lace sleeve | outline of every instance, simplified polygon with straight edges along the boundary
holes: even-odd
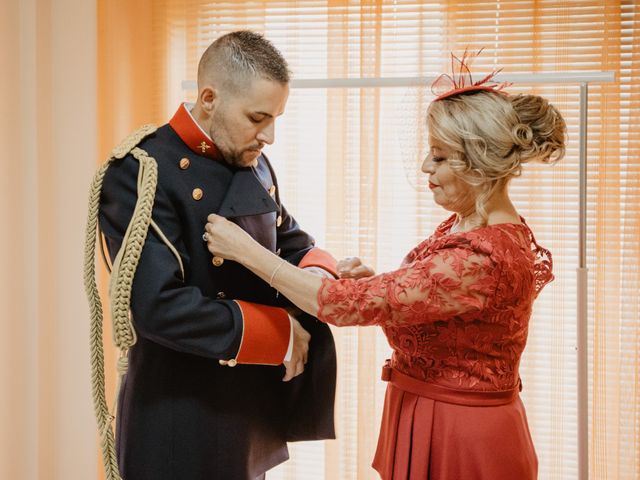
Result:
[[[424,258],[405,265],[395,271],[357,280],[348,279],[340,280],[325,279],[318,293],[319,308],[318,317],[322,321],[339,326],[366,325],[397,326],[433,322],[457,316],[474,316],[485,308],[487,301],[494,293],[500,273],[489,256],[466,248],[459,247],[439,250]]]

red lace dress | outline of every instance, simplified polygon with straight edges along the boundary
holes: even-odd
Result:
[[[320,320],[338,326],[381,325],[394,352],[387,369],[394,374],[387,388],[379,441],[373,465],[383,479],[462,479],[517,480],[537,478],[537,459],[528,428],[524,407],[519,397],[519,362],[526,343],[532,303],[544,285],[553,279],[551,253],[538,245],[527,224],[499,224],[459,233],[449,233],[454,220],[454,215],[438,227],[434,234],[411,251],[398,270],[358,280],[324,280],[318,295]]]

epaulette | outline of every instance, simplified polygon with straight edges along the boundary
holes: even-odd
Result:
[[[146,124],[128,135],[121,143],[112,150],[111,154],[111,158],[119,159],[123,158],[145,138],[153,133],[157,130],[157,126],[153,124]]]

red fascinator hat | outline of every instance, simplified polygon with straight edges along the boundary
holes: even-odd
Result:
[[[483,49],[481,49],[475,53],[469,53],[467,48],[461,58],[451,53],[451,75],[447,74],[442,74],[435,79],[431,86],[431,91],[436,97],[434,101],[441,100],[455,95],[479,91],[491,91],[503,94],[508,95],[503,89],[511,85],[511,82],[496,82],[492,80],[503,68],[494,70],[479,81],[474,82],[472,76],[470,69],[474,59],[481,53]]]

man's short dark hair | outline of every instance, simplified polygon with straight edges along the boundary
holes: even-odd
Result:
[[[198,83],[200,87],[215,79],[218,83],[218,87],[234,90],[246,86],[248,80],[259,78],[275,81],[285,84],[290,81],[290,73],[287,62],[277,48],[260,33],[244,30],[229,33],[215,40],[205,51],[200,60],[198,68]]]

